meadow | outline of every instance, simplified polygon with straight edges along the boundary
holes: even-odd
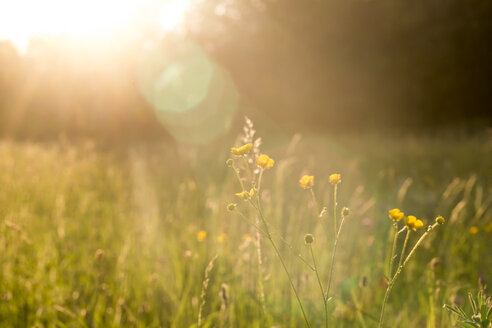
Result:
[[[0,141],[0,327],[196,327],[201,311],[201,327],[304,327],[305,322],[285,273],[268,240],[243,219],[255,223],[256,213],[234,194],[242,191],[233,171],[225,163],[231,156],[230,147],[241,145],[241,140],[230,136],[207,146],[186,146],[167,141],[144,142],[123,146],[101,145],[91,141],[70,142],[65,140],[44,142]],[[327,306],[330,327],[377,327],[380,309],[387,284],[385,272],[391,254],[392,224],[387,212],[394,207],[416,216],[429,226],[441,214],[447,221],[426,238],[395,284],[386,307],[385,327],[454,327],[458,318],[443,308],[443,304],[457,304],[471,312],[466,295],[492,279],[492,132],[488,130],[471,135],[451,133],[389,138],[375,134],[325,137],[267,135],[267,129],[258,128],[257,134],[264,138],[260,150],[275,159],[275,165],[263,174],[261,198],[263,209],[312,327],[324,327],[324,307],[316,276],[302,258],[312,266],[310,251],[303,238],[307,232],[316,238],[312,246],[322,283],[328,280],[334,239],[333,216],[333,189],[328,180],[333,172],[342,175],[338,188],[338,212],[345,206],[351,209],[341,232],[333,274],[331,297]],[[314,176],[315,203],[310,192],[299,186],[299,179],[306,174]],[[421,232],[410,235],[409,243],[414,244]],[[238,205],[231,212],[226,208],[231,202]],[[320,218],[319,210],[325,206],[327,210]]]

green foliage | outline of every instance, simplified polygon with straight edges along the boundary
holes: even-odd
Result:
[[[304,323],[284,272],[270,247],[263,241],[263,282],[267,319],[261,322],[254,229],[234,217],[238,211],[228,212],[225,204],[242,201],[233,195],[240,190],[226,165],[228,142],[199,149],[157,142],[151,146],[143,144],[127,149],[109,149],[90,144],[0,142],[0,327],[191,327],[197,324],[205,269],[210,260],[217,254],[206,292],[202,327],[302,327]],[[395,206],[430,223],[441,213],[448,221],[428,237],[398,279],[387,306],[386,327],[424,327],[429,317],[429,308],[434,307],[433,327],[451,327],[454,319],[448,312],[439,310],[444,303],[459,302],[461,290],[471,289],[479,275],[488,273],[492,264],[489,258],[492,188],[488,170],[491,166],[490,143],[486,138],[460,140],[415,138],[404,140],[389,140],[367,137],[337,140],[303,139],[296,148],[288,140],[261,147],[277,161],[262,181],[264,209],[272,226],[305,258],[310,258],[309,249],[304,242],[304,234],[311,233],[314,237],[313,249],[323,284],[328,280],[332,243],[328,241],[334,226],[322,220],[331,214],[333,195],[328,180],[330,172],[341,172],[343,179],[338,196],[340,207],[347,205],[351,210],[340,236],[329,307],[331,327],[375,327],[386,285],[382,258],[390,256],[391,224],[386,212]],[[324,318],[317,279],[310,271],[300,267],[299,261],[283,243],[278,244],[313,326],[322,326]],[[299,186],[298,180],[305,172],[316,176],[315,189],[318,202],[330,207],[322,218],[315,214],[310,195]],[[408,178],[413,180],[406,194],[397,192]],[[198,242],[197,233],[202,230],[207,232],[206,239]],[[224,232],[229,237],[220,244],[216,238]],[[477,235],[468,233],[471,226],[479,227]],[[218,295],[226,284],[227,299]],[[417,241],[411,235],[410,246]]]
[[[468,296],[469,304],[472,311],[467,313],[462,308],[457,305],[452,306],[445,304],[443,307],[457,315],[458,315],[459,319],[458,325],[465,328],[490,328],[492,325],[492,299],[486,296],[485,291],[482,287],[477,294],[476,299],[469,291]]]

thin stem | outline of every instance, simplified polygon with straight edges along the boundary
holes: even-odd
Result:
[[[262,313],[262,315],[265,319],[266,312],[265,301],[264,287],[263,282],[262,261],[261,244],[260,234],[260,230],[256,230],[256,236],[255,245],[257,250],[258,272],[258,279],[259,295]]]
[[[333,273],[335,258],[338,242],[340,234],[345,218],[344,214],[343,216],[342,214],[342,219],[340,223],[340,227],[339,228],[335,239],[334,246],[332,254],[332,259],[331,264],[329,277],[327,290],[326,295],[326,299],[328,299],[331,286],[331,284]]]
[[[393,223],[394,233],[394,238],[393,242],[392,251],[390,259],[390,264],[388,272],[388,276],[390,280],[392,276],[392,272],[394,265],[394,261],[396,257],[396,250],[398,235],[398,223],[396,222]]]
[[[320,212],[318,203],[314,192],[312,188],[310,188],[310,192],[312,196],[313,202],[315,206],[316,212],[316,216],[319,216]]]
[[[391,280],[389,284],[385,293],[381,310],[380,318],[378,327],[381,328],[383,327],[384,316],[385,306],[389,297],[392,288],[396,280],[415,252],[418,247],[428,235],[439,223],[436,223],[428,227],[426,232],[421,236],[412,249],[406,258],[403,262],[398,268],[394,276]],[[410,230],[408,230],[407,235],[405,242],[404,247],[406,246],[406,241],[407,241]],[[404,254],[402,250],[402,259]],[[400,258],[400,264],[402,261]]]
[[[337,232],[337,217],[336,213],[337,201],[337,186],[335,183],[334,188],[334,195],[333,199],[334,205],[333,203],[334,213],[334,234],[338,233]]]
[[[324,303],[325,321],[325,327],[327,328],[328,326],[328,315],[327,300],[325,296],[324,289],[319,275],[319,271],[318,271],[316,262],[314,254],[312,247],[312,244],[309,244],[310,254],[311,252],[314,267],[318,283],[321,291],[322,297]]]
[[[267,234],[267,238],[270,242],[275,251],[276,254],[279,259],[284,270],[287,276],[296,298],[307,326],[310,328],[311,326],[308,320],[301,301],[290,274],[277,246],[272,237],[269,231],[268,225],[262,211],[260,206],[258,206],[258,210],[261,219],[263,223]],[[261,175],[262,171],[261,170],[260,175],[259,183],[261,180]]]
[[[406,248],[409,238],[409,237],[411,230],[407,228],[407,232],[403,246],[400,257],[399,261],[398,268],[402,265],[404,256],[405,254]],[[390,278],[391,279],[392,279],[391,275]]]
[[[287,241],[281,235],[276,228],[267,223],[270,228],[275,231],[269,231],[272,236],[277,235],[281,242],[282,242],[288,247],[290,251],[306,265],[313,271],[315,270],[314,267],[309,264],[306,259],[304,259],[298,251]],[[238,211],[246,222],[251,225],[257,229],[266,237],[268,237],[268,234],[262,229],[256,225],[250,222],[246,218],[242,213]],[[250,200],[251,205],[259,212],[259,208]]]
[[[414,253],[417,248],[434,228],[438,225],[439,225],[438,223],[434,223],[432,226],[428,226],[427,231],[421,236],[412,249],[403,263],[403,267],[406,265]]]
[[[242,156],[244,160],[247,170],[248,174],[249,177],[251,182],[253,181],[253,175],[249,164],[246,156]]]
[[[244,185],[240,176],[239,171],[234,164],[234,162],[233,162],[232,166],[231,166],[234,171],[237,178],[240,184],[242,191],[245,191]]]

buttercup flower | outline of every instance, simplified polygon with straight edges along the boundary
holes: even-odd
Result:
[[[470,226],[469,233],[473,235],[478,234],[479,231],[478,227],[474,226],[472,226],[471,228]]]
[[[331,174],[329,177],[329,183],[333,185],[334,186],[340,183],[341,181],[341,175],[339,174]]]
[[[401,209],[396,208],[389,211],[389,218],[395,222],[400,220],[404,217],[404,213],[399,210]]]
[[[314,183],[314,176],[312,176],[304,175],[299,181],[300,186],[304,189],[309,189],[313,187]]]
[[[231,152],[233,155],[240,156],[247,155],[250,151],[252,149],[253,145],[252,143],[249,143],[237,148],[233,147],[231,148]]]
[[[227,234],[223,233],[221,233],[217,238],[218,243],[222,243],[226,241],[227,239]]]
[[[200,243],[201,242],[205,239],[207,235],[206,231],[202,230],[197,233],[197,239]]]
[[[411,230],[415,231],[418,229],[424,228],[423,227],[424,225],[422,221],[413,216],[410,215],[410,216],[404,218],[404,222],[408,229],[413,229]]]
[[[443,224],[445,223],[445,219],[441,216],[439,216],[436,218],[436,222],[439,224]]]
[[[236,196],[241,199],[246,200],[250,199],[251,198],[255,195],[256,191],[256,189],[255,188],[251,188],[251,190],[249,192],[245,190],[239,193],[235,193],[235,197]]]
[[[274,160],[272,159],[267,155],[263,154],[256,158],[256,162],[259,167],[263,169],[268,169],[274,166]]]

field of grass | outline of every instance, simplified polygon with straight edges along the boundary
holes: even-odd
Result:
[[[255,212],[233,195],[241,190],[232,170],[224,164],[230,156],[229,148],[240,143],[222,141],[206,147],[190,147],[166,142],[144,143],[126,147],[103,147],[90,142],[69,143],[65,141],[44,143],[0,141],[0,327],[195,327],[203,299],[202,327],[303,327],[305,323],[284,271],[270,244],[263,236],[260,248],[256,247],[257,232],[241,218],[238,211],[255,223]],[[453,327],[457,318],[442,308],[443,304],[458,304],[469,310],[465,293],[477,291],[479,279],[486,282],[492,279],[492,138],[490,131],[471,137],[458,136],[385,138],[376,136],[328,138],[273,138],[260,131],[264,139],[260,149],[275,159],[275,166],[263,173],[261,198],[263,208],[313,328],[324,326],[324,308],[316,276],[295,254],[299,254],[310,263],[311,255],[304,241],[304,234],[312,233],[315,238],[313,248],[323,284],[328,280],[333,242],[333,188],[328,181],[329,174],[340,173],[343,181],[338,186],[338,206],[352,209],[341,232],[333,275],[332,298],[328,304],[330,327],[377,327],[380,308],[387,284],[384,274],[390,257],[392,224],[387,211],[397,207],[430,225],[439,214],[447,221],[429,235],[399,278],[388,301],[385,323],[387,327]],[[298,180],[304,174],[315,175],[314,191],[319,205],[328,207],[327,214],[319,218],[310,192],[299,187]],[[202,297],[205,269],[216,254],[213,266],[208,268],[208,285]],[[232,202],[239,204],[236,211],[228,212],[225,206]],[[421,232],[411,234],[409,243],[414,244]],[[292,248],[279,240],[282,235]]]

